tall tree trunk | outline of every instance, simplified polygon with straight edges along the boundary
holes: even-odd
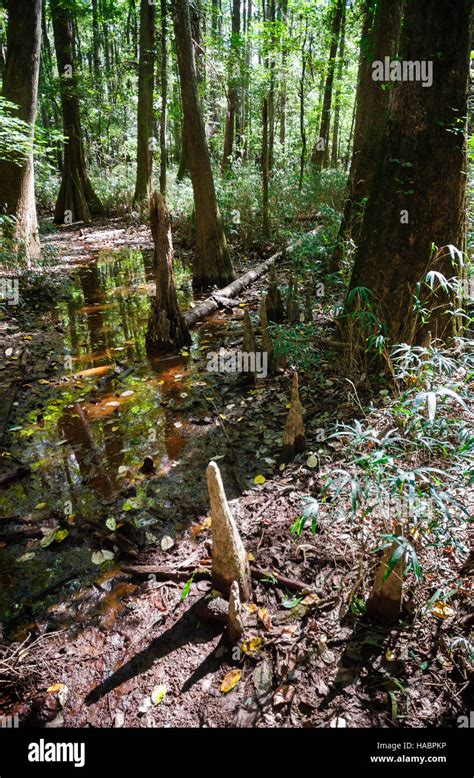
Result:
[[[286,80],[288,76],[286,72],[286,65],[288,56],[288,52],[286,42],[284,42],[282,47],[281,60],[281,79],[279,97],[279,140],[282,151],[285,149],[286,137],[286,109],[287,99]],[[279,8],[279,19],[286,27],[287,21],[286,17],[288,10],[288,0],[281,0]]]
[[[333,127],[331,154],[331,163],[332,167],[337,167],[339,155],[340,110],[341,106],[342,78],[343,74],[345,50],[345,37],[346,9],[345,2],[343,2],[340,38],[339,59],[337,68],[336,83],[335,105]]]
[[[148,202],[152,192],[152,173],[154,142],[153,102],[155,55],[155,22],[156,10],[155,5],[150,5],[148,0],[141,0],[140,10],[138,96],[137,119],[137,165],[135,191],[133,200],[134,204]]]
[[[305,85],[307,58],[307,51],[306,51],[308,32],[308,20],[306,19],[304,36],[301,51],[301,70],[299,96],[300,106],[299,116],[300,120],[301,150],[300,159],[299,190],[301,190],[303,182],[307,146],[305,120]]]
[[[275,118],[275,34],[276,8],[275,0],[267,0],[268,4],[268,19],[270,23],[270,48],[268,60],[268,66],[270,74],[268,97],[268,163],[269,171],[273,170],[274,154]]]
[[[329,142],[330,122],[332,98],[336,58],[338,48],[344,0],[334,0],[329,57],[327,68],[319,136],[313,149],[311,160],[314,166],[315,170],[320,171],[327,163],[329,152]]]
[[[76,221],[90,221],[91,214],[103,212],[102,206],[89,181],[86,170],[78,93],[78,78],[75,57],[72,20],[68,8],[62,4],[60,0],[51,0],[51,6],[55,44],[58,67],[63,118],[63,130],[66,137],[61,185],[55,208],[54,223],[70,223]]]
[[[227,107],[224,140],[224,146],[222,164],[222,170],[225,171],[228,167],[231,156],[233,152],[236,118],[238,106],[240,71],[239,62],[240,64],[240,10],[241,0],[233,0],[232,7],[231,40],[231,48],[229,58],[229,77],[227,101]]]
[[[391,91],[372,79],[372,62],[383,61],[386,56],[392,57],[398,54],[403,0],[377,0],[375,7],[371,0],[366,0],[360,50],[358,85],[355,110],[354,140],[348,188],[337,244],[331,260],[331,272],[337,272],[340,268],[343,255],[344,240],[351,239],[356,245],[359,240],[364,204],[369,193],[376,168],[377,157],[386,124]]]
[[[167,165],[167,142],[166,138],[167,130],[167,110],[168,76],[167,45],[167,4],[166,0],[161,0],[161,106],[160,129],[160,193],[165,195],[166,191]]]
[[[447,339],[455,328],[455,318],[447,311],[453,304],[442,291],[434,295],[434,311],[427,325],[419,321],[414,310],[413,297],[416,286],[432,268],[451,278],[460,271],[448,247],[453,245],[463,251],[465,242],[466,144],[465,139],[469,66],[469,25],[471,9],[471,0],[459,0],[454,7],[450,0],[406,0],[400,51],[402,61],[433,61],[433,84],[430,88],[417,81],[406,81],[395,86],[368,203],[365,210],[360,240],[349,289],[365,286],[370,289],[381,321],[391,342],[420,343],[428,337]],[[367,336],[362,319],[353,320],[356,347],[365,348]],[[346,314],[352,313],[354,294],[346,302]]]
[[[173,10],[176,48],[180,78],[184,120],[187,165],[190,171],[194,195],[196,230],[196,253],[193,265],[193,283],[196,288],[202,288],[215,284],[221,285],[229,282],[234,276],[219,209],[217,203],[208,147],[206,141],[204,124],[199,100],[196,71],[192,41],[188,0],[175,0]]]
[[[100,39],[99,30],[98,7],[98,0],[92,0],[93,38],[93,63],[94,75],[96,83],[96,87],[99,88],[101,83],[100,60]]]
[[[42,4],[41,0],[8,0],[7,7],[8,18],[7,53],[3,84],[3,97],[17,106],[15,116],[28,124],[31,147],[28,153],[16,159],[0,160],[0,210],[15,219],[13,228],[6,228],[6,237],[11,240],[13,249],[18,252],[23,251],[28,259],[38,256],[40,251],[35,199],[33,156],[32,150],[37,106],[39,71],[41,43],[41,24]]]
[[[262,168],[262,227],[263,235],[266,239],[270,237],[269,201],[269,122],[268,95],[265,95],[263,100],[262,113]]]
[[[249,133],[251,113],[250,98],[250,76],[251,44],[250,37],[252,22],[252,0],[244,0],[244,7],[246,8],[244,32],[245,34],[245,62],[244,75],[242,87],[242,116],[240,130],[243,148],[243,159],[247,161],[249,148]]]

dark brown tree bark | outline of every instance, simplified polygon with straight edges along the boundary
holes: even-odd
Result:
[[[368,196],[375,171],[377,157],[386,124],[390,97],[392,90],[372,79],[372,62],[383,61],[386,56],[392,57],[397,55],[401,28],[402,0],[377,0],[376,4],[367,0],[364,9],[364,19],[361,39],[358,82],[355,111],[354,138],[352,157],[347,194],[336,248],[331,261],[331,272],[337,272],[340,268],[343,255],[344,240],[351,239],[356,245],[359,240],[364,204]]]
[[[166,192],[167,164],[167,141],[166,137],[167,129],[167,110],[168,76],[167,45],[167,0],[161,0],[161,98],[160,137],[160,191],[164,196]]]
[[[231,48],[229,58],[229,70],[230,74],[229,78],[227,100],[227,107],[224,138],[224,144],[222,164],[222,170],[224,171],[228,168],[229,160],[233,153],[236,119],[238,109],[240,66],[239,68],[240,58],[240,10],[241,0],[233,0],[232,7],[231,38]]]
[[[453,332],[456,320],[447,312],[453,303],[441,292],[435,295],[432,316],[427,325],[416,318],[413,298],[416,286],[430,269],[435,269],[450,279],[460,271],[447,246],[452,245],[463,251],[465,242],[466,144],[465,139],[469,66],[469,28],[471,0],[459,0],[455,6],[448,0],[407,0],[400,49],[402,61],[433,61],[433,86],[424,86],[418,81],[399,82],[394,88],[387,124],[365,213],[349,289],[365,286],[371,290],[378,315],[391,342],[420,343],[429,338],[447,339]],[[365,347],[367,337],[378,333],[367,331],[361,319],[353,320],[355,346]],[[346,300],[346,314],[352,313],[353,305]]]
[[[316,171],[320,171],[327,164],[329,152],[329,141],[331,110],[333,87],[336,62],[336,56],[338,48],[342,17],[343,3],[346,0],[334,0],[331,33],[331,38],[325,85],[320,127],[319,132],[319,136],[314,146],[311,161]]]
[[[56,52],[60,82],[61,103],[63,116],[63,131],[66,138],[61,186],[55,208],[54,223],[70,223],[76,221],[90,221],[91,214],[103,212],[101,203],[94,191],[87,175],[78,94],[78,76],[76,67],[72,17],[67,7],[58,0],[51,0],[52,17]]]
[[[173,275],[173,251],[170,215],[163,195],[155,192],[152,198],[150,208],[150,220],[155,249],[154,254],[154,260],[156,284],[156,296],[153,302],[146,337],[147,352],[173,351],[190,344],[191,338],[185,321],[179,309]]]
[[[7,53],[2,92],[4,98],[17,106],[14,116],[28,124],[31,147],[30,151],[15,158],[0,160],[0,210],[15,219],[14,226],[5,228],[5,237],[11,241],[13,250],[24,252],[28,260],[38,256],[40,251],[35,199],[33,157],[32,148],[37,107],[38,85],[41,42],[41,22],[42,4],[41,0],[8,0],[7,7],[8,18]]]
[[[268,95],[264,95],[262,110],[262,200],[262,226],[263,236],[267,239],[270,235],[269,202],[269,116]]]
[[[208,147],[206,141],[204,124],[199,100],[193,47],[192,43],[188,0],[175,0],[173,8],[175,39],[180,79],[183,108],[187,164],[190,171],[194,195],[196,230],[196,253],[193,265],[193,283],[196,288],[202,288],[216,284],[221,285],[229,282],[234,277],[232,265],[226,242],[222,221],[217,203]]]
[[[148,202],[152,192],[152,172],[154,143],[153,100],[155,57],[155,28],[156,6],[149,4],[148,0],[141,0],[140,9],[139,58],[138,89],[137,126],[137,165],[135,191],[133,200],[134,204]]]

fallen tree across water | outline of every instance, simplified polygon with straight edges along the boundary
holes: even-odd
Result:
[[[188,327],[191,327],[199,321],[220,308],[224,304],[222,298],[232,299],[249,286],[255,281],[269,271],[273,264],[279,259],[290,253],[300,246],[306,238],[316,234],[319,228],[315,228],[306,234],[300,239],[286,248],[279,251],[258,265],[253,270],[248,271],[225,287],[215,292],[194,308],[186,313],[184,317]]]

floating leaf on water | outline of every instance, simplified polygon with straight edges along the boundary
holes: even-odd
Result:
[[[222,693],[227,693],[231,691],[239,682],[242,674],[240,669],[233,669],[226,674],[221,684],[220,689]]]
[[[291,609],[295,608],[296,607],[302,602],[302,598],[292,598],[294,599],[289,599],[285,600],[282,604],[284,608]]]
[[[50,530],[45,537],[44,536],[40,542],[41,549],[42,548],[46,548],[53,542],[55,538],[56,528],[55,528],[51,530]]]
[[[113,552],[106,550],[97,551],[92,553],[91,560],[93,564],[100,565],[107,561],[108,561],[114,558]]]
[[[27,552],[21,556],[16,559],[17,562],[24,562],[28,561],[32,559],[36,556],[35,552]]]

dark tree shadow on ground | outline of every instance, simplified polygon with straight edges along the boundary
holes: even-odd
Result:
[[[104,681],[89,692],[84,701],[86,705],[95,704],[104,696],[127,681],[149,670],[157,660],[161,659],[186,645],[196,643],[198,637],[200,642],[208,642],[215,638],[223,629],[222,624],[200,624],[198,631],[198,613],[203,601],[199,600],[187,610],[185,614],[168,629],[155,639],[143,650],[136,654],[132,658],[104,680]],[[199,680],[212,671],[217,670],[223,659],[216,656],[216,652],[226,639],[224,634],[218,645],[191,674],[182,687],[182,691],[187,691]]]

